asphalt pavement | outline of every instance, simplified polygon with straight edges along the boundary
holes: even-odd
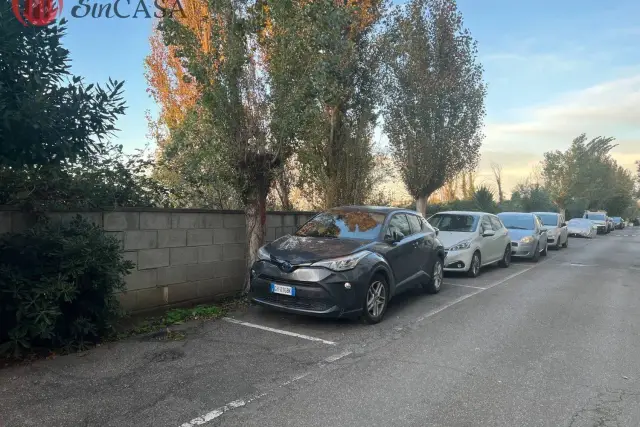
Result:
[[[520,260],[507,269],[487,268],[478,279],[446,275],[442,291],[435,296],[414,292],[395,298],[383,322],[373,326],[345,320],[325,320],[287,315],[253,307],[229,315],[228,319],[186,325],[183,329],[186,339],[178,341],[146,337],[104,346],[88,352],[0,370],[0,427],[27,426],[302,426],[569,426],[640,426],[640,227],[624,229],[592,240],[571,239],[569,248],[551,252],[538,263]]]

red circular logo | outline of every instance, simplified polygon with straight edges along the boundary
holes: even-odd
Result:
[[[12,10],[19,22],[26,26],[30,25],[41,26],[45,26],[53,22],[62,11],[63,0],[58,0],[54,2],[54,0],[24,0],[22,3],[21,0],[12,0]]]

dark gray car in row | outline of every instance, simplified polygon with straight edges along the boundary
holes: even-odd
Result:
[[[376,323],[382,320],[390,301],[395,295],[412,288],[421,287],[429,293],[438,293],[442,283],[445,250],[437,237],[438,233],[418,212],[398,208],[350,206],[331,209],[315,216],[292,235],[284,236],[260,248],[258,258],[251,270],[250,299],[259,305],[291,313],[329,317],[360,316],[369,323]]]

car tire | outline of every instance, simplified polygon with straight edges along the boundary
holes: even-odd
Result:
[[[565,242],[562,246],[564,248],[568,248],[569,244],[569,238],[568,235]]]
[[[540,255],[539,247],[539,243],[538,243],[535,249],[534,254],[532,258],[532,261],[537,263],[540,259],[541,253]]]
[[[512,252],[511,248],[511,244],[509,244],[505,249],[503,256],[503,258],[499,261],[498,265],[503,268],[507,268],[510,266],[511,262],[511,256]]]
[[[377,274],[371,280],[366,290],[363,304],[362,319],[365,323],[372,324],[377,324],[382,320],[388,306],[389,298],[389,286],[384,276]],[[382,297],[383,301],[380,301],[380,297]]]
[[[472,257],[471,263],[469,269],[467,273],[468,277],[475,278],[479,276],[480,275],[481,265],[481,255],[479,251],[475,251]]]
[[[541,252],[541,256],[546,257],[548,253],[548,242],[545,246],[544,250]]]
[[[423,289],[430,294],[435,294],[439,292],[442,286],[444,270],[443,263],[439,256],[434,263],[434,264],[430,280],[426,285],[423,285]]]

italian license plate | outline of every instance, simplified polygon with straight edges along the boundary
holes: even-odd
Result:
[[[271,283],[270,285],[270,289],[272,293],[280,294],[285,295],[291,296],[295,296],[295,288],[290,286],[280,285],[275,283]]]

